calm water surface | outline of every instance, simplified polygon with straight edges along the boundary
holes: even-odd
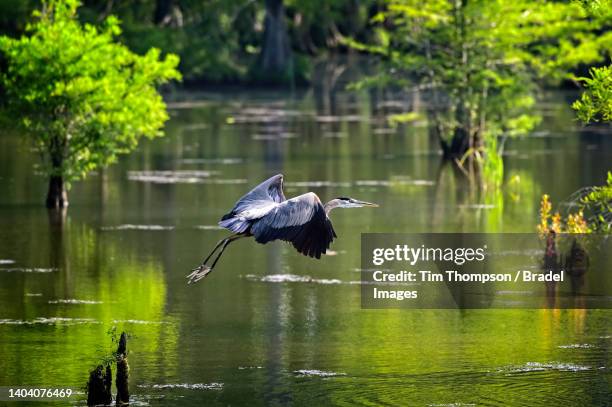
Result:
[[[611,405],[611,310],[361,310],[359,279],[360,232],[533,232],[541,194],[548,192],[556,203],[583,185],[602,184],[612,161],[612,136],[604,131],[580,131],[568,106],[573,96],[560,93],[544,94],[538,107],[544,122],[531,137],[506,142],[504,187],[498,192],[470,190],[464,178],[449,167],[441,167],[436,144],[431,143],[423,121],[390,129],[384,117],[420,102],[376,93],[331,93],[321,87],[301,93],[221,93],[173,95],[166,137],[142,143],[138,151],[107,170],[74,185],[70,193],[71,205],[63,225],[57,225],[42,206],[46,181],[35,173],[38,158],[20,136],[4,130],[0,141],[0,386],[21,385],[83,387],[90,369],[112,351],[109,328],[130,331],[131,392],[140,405],[343,405],[490,406]],[[381,204],[381,209],[339,210],[332,215],[339,238],[333,245],[333,253],[319,262],[302,256],[282,242],[263,246],[246,239],[231,245],[212,276],[194,286],[186,286],[185,276],[226,233],[215,226],[217,221],[247,189],[279,171],[285,174],[287,196],[314,191],[325,200],[346,195]]]

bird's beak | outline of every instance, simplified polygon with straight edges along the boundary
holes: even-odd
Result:
[[[356,203],[364,207],[379,207],[379,205],[378,204],[362,201],[357,201]]]

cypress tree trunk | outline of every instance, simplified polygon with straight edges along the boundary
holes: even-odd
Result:
[[[56,209],[63,208],[68,206],[68,202],[67,193],[64,182],[62,176],[56,175],[52,175],[49,179],[49,186],[46,201],[46,207],[50,209]]]
[[[56,133],[51,137],[48,150],[51,166],[51,173],[46,201],[46,207],[50,209],[56,209],[68,207],[68,201],[66,188],[62,173],[62,169],[64,162],[65,152],[67,148],[67,139],[66,135]]]
[[[159,26],[182,27],[183,25],[183,13],[182,13],[179,5],[176,0],[155,0],[155,8],[154,12],[153,21],[155,25]]]
[[[457,124],[454,129],[452,138],[449,145],[443,146],[445,158],[456,159],[460,159],[467,153],[469,149],[475,147],[475,141],[472,136],[472,112],[468,102],[468,96],[472,95],[469,88],[470,78],[469,69],[470,57],[467,46],[466,29],[466,19],[465,10],[468,0],[455,0],[454,7],[454,13],[455,35],[460,47],[456,47],[456,53],[454,57],[456,67],[459,71],[461,78],[458,84],[458,99],[456,103],[455,118]]]
[[[169,18],[173,4],[173,0],[156,0],[155,4],[154,17],[153,21],[155,25],[161,25],[165,23],[167,18]]]
[[[291,65],[291,51],[287,29],[285,21],[285,12],[283,0],[265,0],[266,11],[263,43],[259,63],[260,74],[267,78],[272,79],[282,74],[285,80]]]

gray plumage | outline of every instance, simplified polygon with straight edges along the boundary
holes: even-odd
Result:
[[[253,236],[257,242],[263,244],[275,240],[283,240],[291,242],[300,253],[311,257],[320,258],[337,236],[322,204],[317,195],[311,192],[286,200],[282,190],[283,176],[279,174],[272,177],[259,185],[238,200],[233,209],[221,219],[219,225],[235,233],[246,233]]]
[[[283,192],[283,176],[278,174],[263,182],[240,198],[229,213],[225,214],[219,222],[220,226],[229,230],[235,234],[220,241],[204,261],[187,276],[189,283],[197,282],[210,273],[229,244],[238,239],[245,237],[253,236],[258,243],[264,244],[271,241],[280,240],[289,242],[302,254],[319,259],[327,250],[337,236],[328,215],[333,208],[351,208],[378,205],[345,197],[335,198],[324,205],[313,191],[287,200]],[[215,258],[211,266],[206,265],[208,261],[220,247],[220,252]]]

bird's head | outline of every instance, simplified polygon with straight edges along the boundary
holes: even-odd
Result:
[[[371,207],[378,207],[378,204],[362,201],[353,198],[347,197],[339,197],[334,200],[336,203],[336,207],[341,208],[350,208]]]

